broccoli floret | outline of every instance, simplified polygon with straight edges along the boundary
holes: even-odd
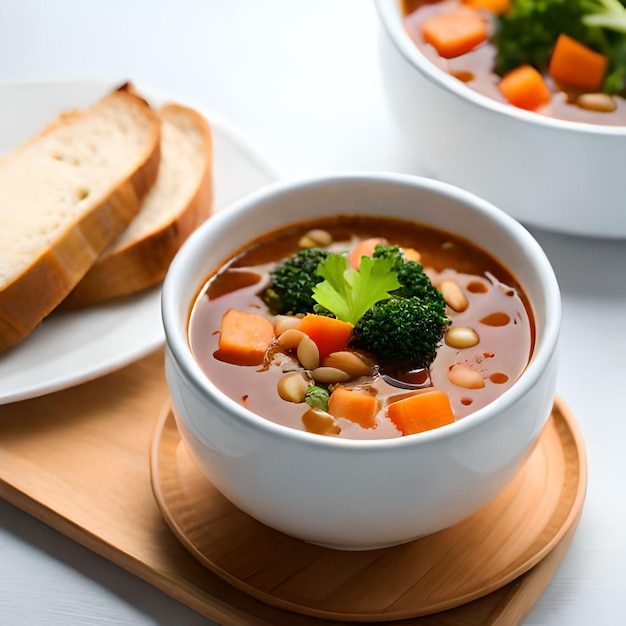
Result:
[[[415,297],[434,299],[441,301],[441,306],[445,308],[443,297],[439,291],[433,287],[427,274],[423,270],[423,266],[418,262],[408,260],[398,272],[398,277],[401,287],[393,295],[406,298]]]
[[[402,267],[405,261],[404,260],[401,248],[394,245],[387,245],[377,244],[374,249],[373,258],[381,258],[390,259],[392,264],[391,267],[391,271],[398,272]]]
[[[316,304],[312,297],[313,287],[324,279],[317,272],[318,265],[330,254],[329,250],[314,247],[301,250],[278,265],[270,272],[270,284],[260,296],[273,314],[287,314],[310,313],[314,312]]]
[[[400,287],[390,292],[391,298],[377,303],[368,310],[355,325],[351,342],[352,347],[366,350],[374,354],[380,366],[384,369],[396,371],[407,371],[420,368],[428,369],[433,362],[446,327],[450,322],[445,313],[445,302],[440,291],[433,287],[421,263],[414,261],[405,261],[400,247],[378,245],[375,250],[373,257],[392,259],[392,271],[396,272]]]
[[[433,288],[428,275],[424,273],[422,264],[415,261],[405,261],[402,254],[402,250],[397,246],[389,246],[379,245],[375,247],[374,258],[388,258],[393,259],[392,271],[396,271],[398,280],[401,286],[400,288],[391,292],[391,295],[405,298],[416,297],[422,297],[434,298],[441,301],[440,306],[444,308],[443,298],[439,291]]]
[[[374,354],[382,371],[389,373],[409,371],[421,368],[428,369],[436,357],[437,349],[443,338],[445,328],[450,322],[445,313],[445,303],[434,295],[429,297],[394,297],[376,304],[367,311],[354,327],[351,342],[352,347],[365,350]]]

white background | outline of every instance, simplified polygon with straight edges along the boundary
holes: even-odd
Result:
[[[378,69],[378,27],[374,7],[369,0],[176,0],[0,1],[0,83],[79,78],[132,79],[140,89],[157,91],[187,103],[203,105],[227,118],[285,177],[327,170],[373,169],[415,172],[408,149],[388,110]],[[586,440],[589,465],[588,495],[579,528],[564,563],[524,624],[532,625],[626,624],[626,488],[626,402],[626,242],[567,236],[531,228],[553,263],[562,288],[564,311],[558,391],[577,416]],[[6,503],[0,501],[0,625],[47,624],[82,625],[209,624],[205,619],[138,579],[74,543]]]

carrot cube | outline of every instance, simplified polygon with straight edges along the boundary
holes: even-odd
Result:
[[[442,13],[438,13],[427,18],[421,25],[420,29],[424,42],[432,45],[441,57],[448,58],[453,58],[469,52],[487,39],[487,27],[486,22],[477,10],[465,7],[461,7]]]
[[[380,406],[378,399],[367,390],[355,387],[353,388],[341,386],[337,386],[333,390],[330,396],[328,404],[328,413],[334,416],[343,418],[359,424],[364,428],[373,428],[377,425],[375,418],[379,410]]]
[[[525,64],[514,69],[503,76],[499,84],[499,90],[510,104],[526,110],[534,110],[547,103],[551,100],[551,93],[539,71],[530,65]]]
[[[364,239],[358,242],[350,252],[348,256],[349,265],[355,269],[359,269],[362,256],[372,257],[375,251],[376,245],[386,245],[387,241],[382,238],[367,238],[369,239]]]
[[[309,336],[317,346],[320,354],[320,360],[322,360],[331,353],[346,350],[354,326],[348,322],[322,315],[306,314],[302,319],[297,327],[297,329]]]
[[[267,349],[274,339],[274,329],[272,323],[266,318],[256,314],[233,309],[229,309],[222,317],[218,345],[218,349],[215,354],[217,359],[236,365],[258,365],[262,363]]]
[[[497,15],[506,13],[511,8],[511,0],[462,0],[462,4],[472,8],[485,10]]]
[[[596,91],[600,89],[608,61],[607,57],[591,49],[562,33],[558,38],[553,51],[548,70],[549,75],[556,81],[575,88],[590,91]]]
[[[413,434],[433,429],[454,422],[454,414],[447,394],[440,390],[432,389],[433,390],[422,391],[408,397],[404,395],[396,401],[390,403],[387,409],[387,417],[393,422],[403,435]]]

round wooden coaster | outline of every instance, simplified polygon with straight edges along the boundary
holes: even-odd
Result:
[[[205,566],[237,588],[270,605],[308,615],[344,621],[388,621],[427,615],[459,606],[490,593],[522,575],[544,558],[579,521],[585,497],[587,473],[583,439],[575,418],[560,399],[556,398],[551,416],[533,452],[521,472],[501,495],[471,518],[451,528],[401,546],[361,552],[343,552],[312,545],[266,527],[232,505],[199,470],[183,446],[169,402],[164,409],[154,433],[151,452],[152,488],[164,519],[184,546]]]

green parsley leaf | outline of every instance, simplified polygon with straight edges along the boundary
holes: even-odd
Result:
[[[588,13],[583,16],[582,20],[585,25],[592,27],[599,27],[623,33],[626,33],[626,7],[618,0],[582,0],[581,5]]]
[[[317,272],[325,279],[313,287],[313,299],[332,313],[340,320],[354,324],[375,304],[391,297],[389,292],[401,287],[396,272],[392,270],[393,258],[380,258],[362,257],[359,271],[349,266],[347,257],[341,254],[331,254],[318,265]]]

